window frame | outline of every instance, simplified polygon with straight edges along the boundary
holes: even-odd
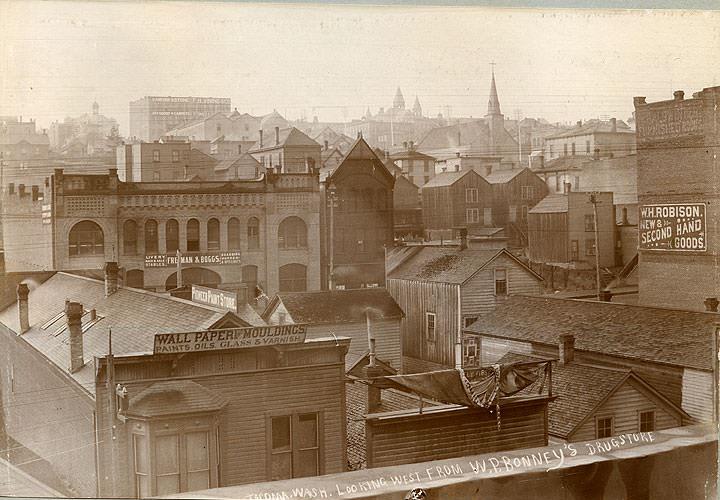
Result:
[[[160,152],[158,149],[154,149],[152,154],[153,156],[153,162],[160,162]]]
[[[437,338],[437,315],[435,312],[427,311],[425,313],[424,328],[424,332],[425,340],[429,342],[435,342]],[[432,319],[432,328],[430,328],[430,319]]]
[[[206,221],[206,229],[207,233],[206,235],[207,251],[221,251],[221,225],[219,219],[212,217]],[[211,232],[216,233],[212,235],[214,239],[211,239]]]
[[[650,409],[638,410],[638,432],[654,432],[657,428],[657,412],[655,408]],[[643,422],[643,414],[652,414],[652,428],[648,430],[643,430],[642,426]]]
[[[479,198],[478,193],[478,189],[476,188],[470,187],[472,188],[466,188],[465,192],[466,196],[466,200],[465,198],[466,203],[478,203]]]
[[[299,416],[304,415],[312,414],[316,415],[316,446],[312,449],[317,449],[317,467],[315,476],[319,476],[325,474],[325,422],[324,409],[315,407],[303,407],[291,411],[281,410],[269,411],[265,412],[266,446],[266,480],[269,481],[275,480],[272,476],[273,463],[272,459],[273,451],[272,447],[273,443],[272,422],[273,418],[290,417],[290,449],[281,453],[290,453],[291,459],[291,478],[279,478],[278,480],[299,478],[300,477],[315,477],[313,476],[295,476],[295,470],[300,460],[300,451],[308,451],[299,449],[299,440],[295,433],[295,429],[299,424]]]
[[[594,214],[584,214],[584,222],[585,232],[594,232],[595,230],[595,225]]]
[[[499,267],[493,269],[494,296],[501,296],[505,297],[509,295],[509,275],[507,267]],[[498,271],[503,271],[505,274],[505,280],[498,280]],[[498,287],[499,283],[500,285],[504,284],[504,291],[499,292]]]
[[[138,255],[138,223],[133,219],[126,219],[122,225],[122,247],[123,255],[128,256],[133,256]]]
[[[70,229],[67,242],[68,254],[70,258],[95,257],[105,255],[104,242],[104,232],[101,226],[96,222],[91,220],[85,219],[74,224]],[[91,233],[89,229],[75,229],[83,223],[88,223],[94,226],[92,233],[93,237],[89,237]],[[83,251],[83,249],[90,249],[90,251]],[[97,238],[99,233],[100,239]]]
[[[614,435],[614,416],[595,416],[595,433],[596,439],[603,439],[611,437]],[[610,420],[610,428],[609,435],[600,437],[600,428],[599,426],[601,421],[605,421]]]
[[[248,250],[255,250],[260,249],[260,221],[258,217],[252,216],[247,220],[246,227],[247,240],[247,245]]]
[[[596,255],[597,249],[595,246],[595,242],[594,238],[589,238],[585,240],[585,256],[588,257],[593,257]]]

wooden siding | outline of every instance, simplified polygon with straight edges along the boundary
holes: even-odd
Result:
[[[476,172],[471,171],[449,186],[425,187],[421,189],[422,196],[423,218],[425,229],[450,229],[457,226],[466,226],[471,234],[473,228],[483,227],[483,208],[492,208],[493,202],[492,186]],[[468,224],[466,220],[466,208],[477,208],[479,212],[479,223]],[[466,192],[467,188],[474,188],[478,190],[478,202],[466,202]]]
[[[682,407],[694,420],[702,422],[709,422],[713,420],[713,378],[712,373],[689,369],[684,369],[682,377]]]
[[[554,263],[561,263],[570,262],[571,256],[568,228],[568,217],[566,212],[562,213],[528,213],[528,256],[533,262]],[[584,242],[579,242],[579,257],[584,256]]]
[[[486,410],[466,408],[429,413],[378,418],[366,418],[368,467],[378,467],[435,460],[493,452],[542,446],[547,445],[546,426],[547,402],[543,400],[523,403],[501,409],[501,428],[498,432],[497,420]]]
[[[417,373],[434,371],[448,368],[448,366],[409,356],[403,355],[402,360],[402,373]]]
[[[348,368],[369,351],[366,323],[349,323],[312,325],[308,328],[307,339],[324,337],[323,338],[331,337],[331,333],[339,337],[343,336],[351,338],[350,346],[345,359],[345,364]],[[390,364],[394,369],[401,370],[401,362],[400,319],[371,321],[371,327],[376,339],[376,353],[379,359]]]
[[[642,411],[655,410],[656,430],[661,430],[681,426],[683,421],[678,412],[671,410],[669,406],[647,390],[640,384],[633,380],[627,380],[571,435],[569,441],[586,441],[596,439],[596,417],[613,417],[613,435],[640,432],[639,421],[639,413]]]
[[[428,361],[449,367],[454,367],[454,352],[458,328],[458,285],[410,280],[389,279],[387,285],[388,291],[406,315],[401,322],[401,334],[403,355]],[[426,340],[425,331],[425,312],[432,312],[436,314],[435,329],[435,342]]]
[[[500,255],[484,269],[477,273],[461,287],[462,316],[479,316],[492,311],[496,306],[504,301],[507,296],[495,296],[495,269],[502,268],[507,269],[507,277],[508,295],[523,294],[539,294],[542,290],[542,282],[534,275],[507,255]]]

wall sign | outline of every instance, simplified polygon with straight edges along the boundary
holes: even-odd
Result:
[[[191,297],[192,301],[210,306],[237,312],[237,294],[233,292],[200,286],[193,284]]]
[[[702,102],[694,100],[683,101],[680,105],[673,105],[666,107],[647,109],[638,114],[637,124],[637,137],[642,142],[646,141],[665,140],[694,135],[701,135],[703,131],[703,113]]]
[[[706,207],[704,203],[688,203],[686,204],[668,204],[644,205],[640,206],[639,231],[639,248],[643,250],[678,251],[707,251],[706,224]]]
[[[181,256],[181,263],[191,265],[232,265],[241,263],[241,253],[238,251],[234,252],[222,252],[210,253],[206,252],[202,253],[185,254]],[[160,268],[177,266],[177,254],[159,254],[157,255],[145,255],[145,268]]]
[[[226,349],[245,348],[301,343],[305,341],[307,330],[307,324],[292,324],[288,325],[261,326],[254,327],[199,331],[195,332],[155,334],[153,354],[164,354],[209,351]]]

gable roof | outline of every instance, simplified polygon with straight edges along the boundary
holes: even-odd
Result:
[[[420,141],[417,147],[421,150],[430,150],[443,149],[465,145],[470,145],[474,148],[485,149],[490,147],[490,132],[487,123],[482,119],[481,119],[430,129]],[[458,142],[458,132],[460,137]]]
[[[346,154],[338,166],[334,170],[326,169],[325,175],[321,170],[321,180],[328,181],[340,172],[348,168],[352,168],[353,162],[362,162],[371,161],[374,167],[383,172],[394,182],[394,177],[380,157],[376,153],[360,135],[355,141]]]
[[[463,284],[475,274],[480,271],[501,255],[508,256],[538,280],[543,279],[505,249],[467,249],[462,250],[458,247],[436,247],[426,246],[397,266],[389,275],[388,279],[402,279],[457,284]]]
[[[298,129],[294,127],[279,129],[277,141],[274,133],[265,134],[263,138],[263,143],[262,148],[258,140],[249,151],[256,152],[284,147],[295,146],[315,146],[319,148],[320,144]]]
[[[629,380],[633,380],[656,397],[662,400],[665,405],[675,413],[690,418],[684,411],[661,394],[630,369],[591,366],[575,362],[562,365],[556,361],[552,366],[552,392],[557,398],[548,405],[548,433],[564,439],[570,439],[572,434],[589,419],[593,416],[602,405]],[[542,358],[515,353],[511,351],[501,358],[498,364],[537,361]],[[537,390],[537,382],[522,392],[529,393]]]
[[[127,355],[152,353],[155,334],[209,329],[215,325],[229,321],[242,326],[247,326],[264,324],[249,306],[238,314],[166,295],[131,288],[121,287],[110,296],[105,297],[105,286],[103,281],[60,272],[30,291],[28,300],[30,329],[19,337],[78,382],[90,395],[94,393],[93,357],[102,357],[108,354],[108,332],[112,329],[113,353],[117,355]],[[99,320],[94,323],[83,317],[83,345],[85,366],[76,372],[69,375],[70,356],[69,339],[64,310],[66,300],[81,303],[86,311],[95,309]],[[15,332],[19,332],[17,302],[0,311],[0,322]]]
[[[718,315],[713,313],[666,309],[609,302],[600,302],[546,297],[510,296],[492,311],[482,316],[468,328],[468,332],[491,336],[547,345],[557,345],[559,336],[563,334],[575,335],[575,350],[585,351],[701,370],[712,370],[713,334]]]
[[[526,168],[522,168],[520,169],[514,168],[512,169],[505,169],[492,171],[489,175],[483,176],[485,180],[492,184],[501,184],[509,182],[520,174],[530,169]]]
[[[282,292],[277,294],[261,315],[266,320],[281,302],[295,323],[353,323],[366,321],[365,311],[370,310],[372,319],[387,319],[400,318],[404,316],[403,312],[385,288],[366,288],[362,289],[309,292]]]
[[[435,175],[426,183],[421,187],[423,188],[451,186],[463,177],[471,172],[480,177],[473,169],[469,169],[462,171],[442,172]]]
[[[418,159],[430,160],[435,161],[435,157],[413,150],[405,150],[403,151],[397,152],[390,155],[390,160]]]
[[[214,168],[215,171],[223,171],[227,170],[236,164],[240,164],[246,162],[258,166],[262,165],[253,156],[248,153],[244,153],[239,156],[224,159],[217,163]]]
[[[550,194],[538,202],[533,208],[528,211],[528,213],[538,214],[543,213],[561,213],[568,212],[568,196],[560,193],[561,194]]]

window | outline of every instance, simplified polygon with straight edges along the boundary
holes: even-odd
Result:
[[[574,142],[571,145],[571,154],[574,156],[576,153],[576,146]]]
[[[150,219],[145,222],[144,234],[145,248],[145,254],[156,254],[158,251],[158,223],[154,220]]]
[[[516,222],[517,218],[517,207],[513,205],[509,205],[509,220],[512,222]]]
[[[469,208],[471,209],[466,209],[466,221],[468,224],[472,224],[480,222],[479,221],[479,209],[477,208]]]
[[[426,340],[435,342],[436,337],[436,314],[431,312],[427,312],[425,316],[425,334]]]
[[[492,224],[492,208],[487,207],[483,209],[483,225],[486,226],[491,226]]]
[[[178,150],[172,150],[172,162],[174,163],[179,162],[180,157],[179,152]]]
[[[597,418],[596,423],[596,438],[599,439],[604,438],[611,437],[613,433],[613,417],[606,417],[604,418]]]
[[[139,498],[149,497],[151,495],[150,490],[148,456],[146,448],[146,437],[142,435],[133,434],[133,448],[134,460],[135,482],[135,496]]]
[[[580,178],[579,176],[575,176],[574,179],[574,189],[575,191],[579,191],[580,189]]]
[[[160,151],[158,150],[153,150],[153,162],[159,162],[160,160]]]
[[[507,270],[500,268],[494,269],[495,293],[496,296],[506,296],[508,293]]]
[[[99,225],[91,221],[82,221],[74,225],[69,234],[69,256],[98,255],[104,255],[104,239],[103,232]]]
[[[214,218],[210,218],[207,223],[207,247],[208,251],[213,251],[220,250],[220,224],[218,220]]]
[[[521,186],[521,198],[524,200],[531,200],[534,198],[535,194],[534,186]]]
[[[467,316],[465,317],[464,318],[464,327],[466,328],[473,324],[473,323],[477,321],[478,317],[479,316]]]
[[[639,432],[650,432],[655,430],[655,410],[650,410],[648,411],[643,411],[639,413]]]
[[[571,240],[571,261],[575,261],[579,260],[579,244],[578,240]]]
[[[240,222],[238,218],[233,217],[228,220],[227,227],[228,249],[232,251],[237,251],[241,249],[240,234]]]
[[[180,491],[179,449],[179,436],[175,435],[160,435],[155,438],[155,453],[156,465],[157,495],[163,495],[177,493]]]
[[[199,220],[195,219],[191,219],[187,221],[186,230],[186,247],[187,251],[191,252],[195,252],[200,250]]]
[[[568,152],[568,146],[566,142],[563,146],[563,155],[566,156],[567,156]]]
[[[248,220],[247,227],[248,249],[258,249],[260,245],[259,244],[259,221],[256,217],[252,217]]]
[[[283,220],[280,225],[278,231],[278,245],[280,249],[301,248],[307,248],[307,227],[304,221],[300,217],[292,216]]]
[[[123,255],[136,255],[137,251],[137,223],[133,220],[126,220],[123,225]]]
[[[182,159],[185,160],[189,160],[190,154],[191,153],[187,150],[183,150],[182,153]]]
[[[310,413],[296,413],[291,415],[275,416],[270,418],[270,465],[270,480],[274,480],[316,476],[321,474],[320,439],[322,424],[320,414],[314,412]]]
[[[161,180],[160,176],[160,172],[158,171],[154,171],[153,174],[153,181],[159,181]]]
[[[585,242],[585,255],[588,256],[594,256],[596,253],[595,243],[594,239],[586,239]]]
[[[523,222],[527,221],[528,217],[528,207],[527,205],[523,205],[522,207],[521,205],[521,219]]]
[[[595,230],[595,226],[594,215],[592,214],[585,214],[584,219],[585,231],[588,232],[592,232]]]
[[[175,253],[179,248],[179,225],[177,220],[173,219],[169,219],[166,223],[166,253]]]
[[[307,276],[306,265],[292,263],[279,267],[279,290],[282,292],[292,292],[307,291]]]
[[[462,367],[475,367],[479,366],[478,347],[478,339],[473,335],[467,335],[463,337],[463,354]]]
[[[590,142],[588,139],[586,142],[586,154],[590,154],[590,150],[591,146],[590,147]]]
[[[477,188],[467,188],[466,191],[466,203],[477,203],[478,201],[478,192]]]

